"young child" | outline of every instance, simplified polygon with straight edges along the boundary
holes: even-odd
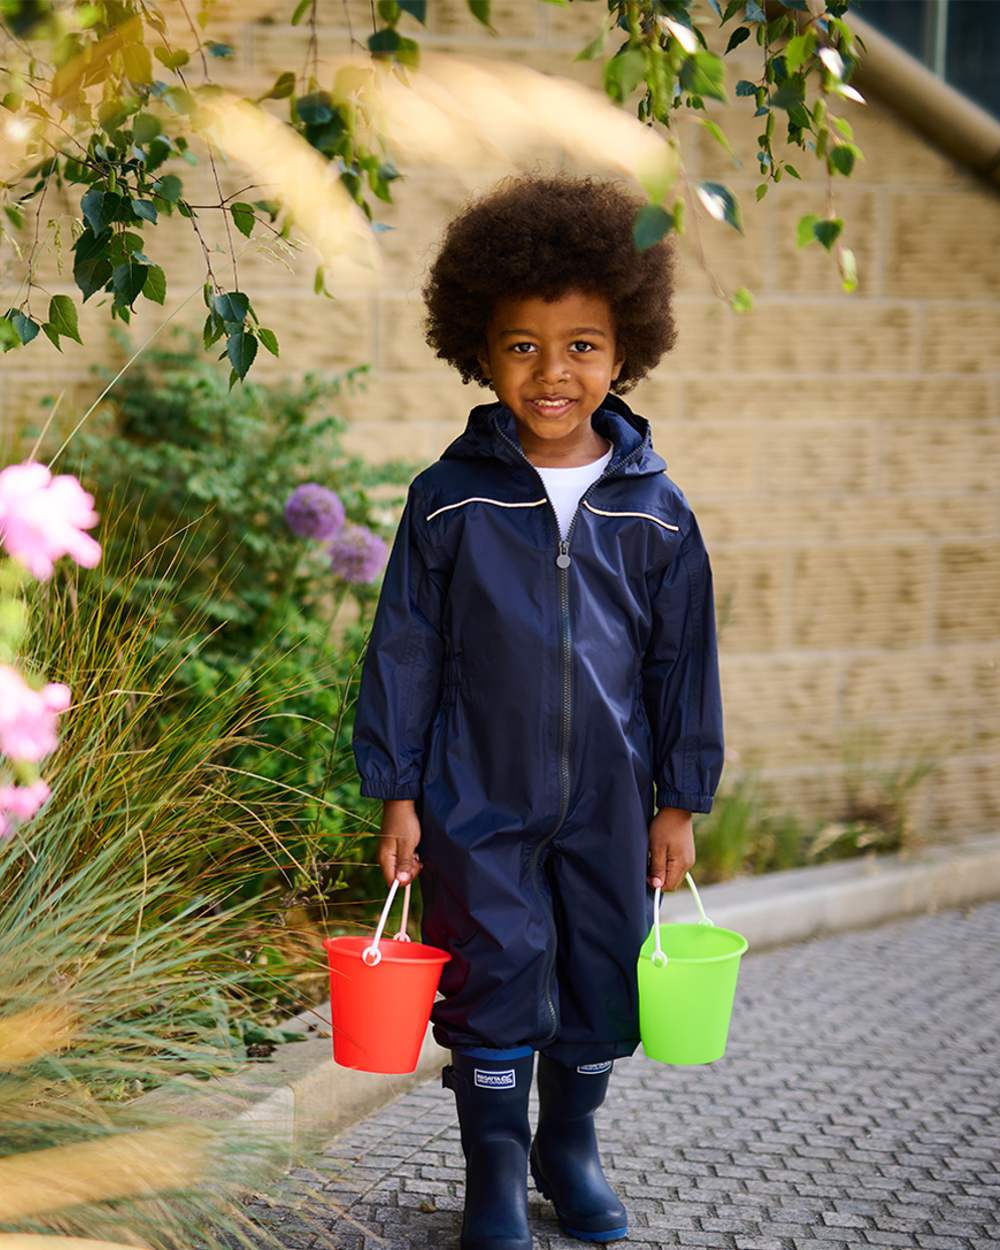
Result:
[[[652,922],[653,886],[674,890],[695,860],[691,813],[710,811],[723,766],[722,710],[711,568],[692,508],[651,445],[650,425],[619,397],[652,369],[674,342],[671,251],[667,239],[642,252],[634,247],[631,224],[642,200],[607,179],[523,175],[507,179],[451,220],[425,286],[427,340],[462,376],[492,387],[497,400],[472,407],[465,430],[411,484],[384,576],[360,683],[352,745],[364,795],[383,799],[379,860],[387,882],[420,879],[423,940],[450,952],[432,1014],[434,1038],[452,1053],[441,1079],[455,1094],[467,1172],[461,1250],[530,1250],[526,1170],[554,1207],[564,1232],[585,1241],[609,1241],[627,1235],[627,1213],[602,1173],[593,1115],[604,1099],[615,1057],[632,1055],[639,1043],[636,959]],[[526,1109],[537,1050],[540,1118],[533,1141]]]

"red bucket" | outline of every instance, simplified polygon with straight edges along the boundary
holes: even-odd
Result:
[[[401,928],[394,938],[379,945],[386,919],[399,883],[393,882],[373,940],[360,936],[343,936],[324,939],[330,969],[333,1058],[340,1066],[369,1072],[401,1074],[415,1071],[444,964],[451,958],[450,954],[435,947],[410,940],[405,931],[409,905],[410,884],[406,884]]]

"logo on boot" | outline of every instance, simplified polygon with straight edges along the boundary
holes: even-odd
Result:
[[[580,1073],[589,1074],[601,1074],[611,1070],[613,1061],[609,1060],[601,1062],[579,1065],[577,1066],[576,1071]]]
[[[516,1075],[514,1069],[504,1070],[486,1070],[475,1068],[474,1073],[474,1082],[476,1086],[491,1088],[514,1088],[516,1084]]]

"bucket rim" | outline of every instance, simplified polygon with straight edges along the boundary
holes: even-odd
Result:
[[[381,940],[378,948],[382,956],[382,962],[398,964],[420,965],[443,964],[449,962],[452,957],[450,953],[428,944],[413,941],[405,942],[396,942],[391,938]],[[335,948],[351,956],[355,956],[363,963],[360,959],[362,951],[372,944],[370,936],[351,934],[324,938],[322,944],[328,955]],[[347,943],[357,944],[356,949]],[[403,950],[410,952],[404,955]]]
[[[707,956],[684,956],[668,955],[669,962],[677,962],[688,965],[717,963],[739,957],[749,949],[748,939],[741,933],[723,926],[711,925],[714,932],[729,934],[743,944],[736,949],[722,954]],[[661,930],[669,927],[678,928],[704,929],[706,926],[698,922],[663,922],[660,926]],[[639,959],[653,964],[652,952],[646,953],[640,950]],[[648,939],[644,940],[643,947]]]

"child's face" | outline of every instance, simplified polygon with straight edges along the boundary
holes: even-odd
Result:
[[[590,437],[590,420],[622,368],[625,356],[617,352],[610,306],[602,296],[573,291],[552,303],[537,297],[503,297],[496,302],[487,330],[487,341],[478,358],[498,398],[512,410],[519,423],[524,449],[555,441],[562,446],[573,445],[575,437]],[[536,402],[545,397],[559,397],[570,400],[559,407],[547,407]]]

